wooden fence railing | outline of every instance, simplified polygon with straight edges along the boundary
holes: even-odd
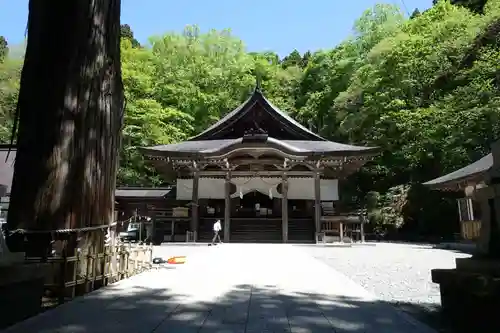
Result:
[[[43,301],[44,308],[48,308],[60,304],[109,284],[142,272],[151,268],[152,262],[152,251],[153,247],[149,245],[142,245],[120,244],[122,245],[104,246],[103,250],[99,251],[93,251],[91,250],[87,253],[82,253],[79,249],[75,249],[73,255],[67,256],[64,251],[61,255],[46,258],[36,257],[27,257],[25,262],[45,262],[51,264],[52,268],[45,281],[46,296]]]
[[[197,234],[197,232],[195,231],[187,231],[186,234],[186,242],[196,242]]]
[[[463,239],[473,241],[478,239],[480,235],[481,223],[481,221],[475,220],[471,221],[462,221],[461,224],[461,235]]]

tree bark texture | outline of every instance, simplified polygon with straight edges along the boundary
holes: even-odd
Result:
[[[17,112],[17,150],[8,219],[9,229],[17,228],[47,230],[84,227],[111,223],[113,216],[114,194],[124,106],[124,99],[120,59],[120,0],[89,0],[53,1],[29,0],[28,41],[21,81]]]

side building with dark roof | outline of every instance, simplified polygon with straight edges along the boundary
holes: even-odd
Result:
[[[461,230],[461,235],[463,239],[470,240],[476,240],[480,237],[481,220],[480,215],[481,213],[479,205],[474,201],[474,194],[475,190],[484,186],[486,176],[493,166],[493,155],[490,153],[478,160],[464,167],[450,173],[424,183],[422,184],[434,190],[449,191],[463,191],[465,196],[457,200]]]
[[[142,148],[142,152],[165,178],[175,183],[175,198],[187,208],[190,222],[185,228],[192,233],[195,240],[210,240],[213,222],[219,218],[222,223],[225,242],[314,242],[326,232],[336,230],[341,241],[345,232],[342,225],[354,220],[340,217],[335,206],[339,199],[339,182],[355,171],[378,154],[378,148],[344,144],[330,141],[307,129],[271,103],[257,87],[246,101],[203,132],[184,142]]]
[[[439,190],[458,191],[464,190],[469,186],[473,187],[483,182],[485,174],[490,170],[493,165],[493,157],[491,153],[464,167],[443,176],[431,180],[424,183],[428,187]]]

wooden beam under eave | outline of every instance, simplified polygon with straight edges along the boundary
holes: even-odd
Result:
[[[162,160],[150,160],[148,159],[146,163],[153,167],[157,172],[164,180],[169,181],[175,180],[177,176],[177,172],[173,169],[171,164],[166,161]]]
[[[231,173],[232,177],[254,177],[258,176],[263,177],[282,177],[284,171],[268,171],[262,170],[264,171],[232,171]],[[288,177],[313,177],[314,173],[313,171],[287,171]],[[200,171],[200,177],[218,177],[225,176],[226,171]]]
[[[286,169],[294,165],[304,165],[311,169],[311,171],[288,171],[289,177],[313,177],[315,172],[319,172],[330,178],[344,178],[357,171],[373,157],[369,156],[358,156],[330,157],[326,156],[318,159],[314,159],[288,160]],[[192,173],[191,167],[194,161],[200,169],[212,165],[221,167],[221,170],[201,170],[199,176],[202,177],[225,177],[226,173],[225,166],[228,161],[224,159],[210,159],[212,158],[201,159],[198,157],[192,159],[186,158],[153,157],[149,156],[147,158],[164,178],[171,180],[177,177],[190,177]],[[262,159],[242,158],[233,160],[230,162],[233,167],[236,165],[282,165],[285,160],[280,158]],[[281,177],[284,170],[254,171],[234,171],[232,176],[239,177],[251,177],[256,176]],[[321,165],[321,168],[317,170],[317,164]],[[186,168],[183,170],[178,168]]]

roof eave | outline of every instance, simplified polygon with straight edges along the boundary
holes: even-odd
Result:
[[[449,180],[441,182],[432,182],[435,180],[432,180],[422,184],[432,190],[453,191],[459,191],[463,189],[468,186],[474,186],[484,180],[487,170],[479,172],[463,177]]]
[[[216,158],[216,157],[225,158],[234,151],[244,147],[222,147],[219,149],[203,152],[181,151],[172,151],[155,149],[154,147],[146,148],[140,148],[142,153],[147,157],[154,159],[155,158],[169,159],[170,158],[176,159],[180,158],[193,159]],[[366,147],[366,149],[356,150],[313,151],[300,151],[288,149],[283,150],[284,153],[288,155],[300,157],[315,157],[313,158],[321,157],[325,158],[332,157],[338,158],[339,157],[374,157],[380,155],[380,149],[377,147]],[[254,148],[257,149],[273,149],[273,147],[265,146],[259,146],[247,146],[243,148],[250,149]]]

